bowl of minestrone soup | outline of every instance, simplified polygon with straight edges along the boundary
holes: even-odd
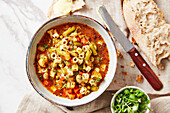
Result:
[[[40,27],[33,37],[28,48],[27,56],[26,61],[27,74],[30,82],[35,90],[43,97],[49,101],[56,104],[67,106],[76,106],[85,104],[92,101],[101,95],[105,91],[112,81],[113,77],[114,77],[117,65],[117,58],[115,46],[108,32],[100,23],[95,20],[88,17],[77,15],[73,15],[69,16],[64,16],[58,17],[48,21]]]

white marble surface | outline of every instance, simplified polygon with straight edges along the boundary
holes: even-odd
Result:
[[[46,15],[49,6],[52,2],[52,0],[0,0],[0,90],[0,113],[12,113],[16,112],[16,110],[19,104],[25,93],[32,89],[32,88],[27,78],[25,67],[25,63],[27,48],[31,39],[32,36],[39,27],[47,20]]]
[[[16,112],[18,106],[21,100],[26,93],[33,89],[28,80],[25,67],[26,54],[28,46],[33,35],[40,26],[48,20],[46,16],[47,11],[49,7],[53,0],[0,0],[0,90],[0,113],[12,113]],[[78,14],[80,13],[84,15],[90,16],[100,21],[100,20],[97,15],[95,10],[90,9],[91,7],[95,8],[97,4],[98,5],[104,2],[104,0],[93,0],[93,3],[88,1],[92,0],[85,0],[87,1],[87,5],[84,9],[76,13]],[[113,7],[108,7],[111,13],[114,9],[114,11],[118,11],[120,9],[115,9],[115,7],[120,4],[114,4],[113,2],[109,2],[109,0],[105,0],[105,2],[107,6],[111,6]],[[116,20],[114,21],[122,21],[122,18],[118,18],[119,13],[114,14],[113,12],[112,15]],[[129,77],[130,81],[131,79],[135,81],[136,75],[140,73],[139,72],[135,67],[136,72],[133,77]],[[146,83],[146,86],[150,87],[147,89],[151,89],[150,85],[145,80],[143,84],[142,85]],[[128,83],[122,80],[124,86]],[[119,63],[125,62],[126,58]],[[85,12],[88,8],[89,12]],[[169,17],[165,15],[165,19]],[[118,69],[120,69],[120,63],[119,65]],[[127,81],[128,80],[128,76],[126,76]],[[131,58],[128,55],[127,58]],[[155,72],[159,73],[159,71]],[[117,76],[117,78],[121,78],[119,77]],[[169,68],[165,69],[168,70]]]

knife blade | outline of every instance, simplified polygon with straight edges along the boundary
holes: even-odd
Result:
[[[105,25],[110,31],[116,39],[122,46],[127,53],[129,53],[129,54],[136,65],[143,75],[153,88],[153,89],[157,90],[161,90],[163,88],[163,84],[162,83],[150,67],[147,63],[142,57],[140,54],[128,39],[121,31],[113,20],[104,6],[99,6],[97,10],[97,11],[99,15],[103,21]]]
[[[127,52],[133,48],[133,46],[129,40],[127,38],[118,27],[112,19],[111,17],[104,6],[99,6],[98,11],[97,11],[100,16],[104,22],[105,24],[112,34],[114,34],[114,36],[116,39],[122,46],[126,52]]]

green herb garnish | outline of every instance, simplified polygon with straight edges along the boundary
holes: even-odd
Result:
[[[77,71],[75,71],[75,75],[78,75],[80,73]]]
[[[100,82],[101,79],[99,78],[97,78],[96,82],[95,80],[96,83]]]
[[[43,75],[39,74],[39,78],[42,78],[42,76]]]
[[[58,71],[59,70],[55,70],[55,75]]]
[[[47,69],[51,69],[51,66],[50,66],[48,67],[47,68]]]
[[[66,61],[63,62],[67,65],[68,62]]]
[[[73,44],[72,41],[69,41],[69,44],[72,45]]]
[[[148,108],[151,112],[151,109],[146,105],[150,103],[149,99],[147,97],[144,93],[144,92],[141,91],[137,89],[132,88],[128,88],[126,89],[121,92],[116,96],[114,104],[112,104],[112,108],[113,108],[115,113],[145,113]]]
[[[81,80],[81,78],[77,78],[80,80]]]
[[[67,84],[65,84],[61,87],[63,88],[67,87]]]
[[[46,50],[48,48],[48,44],[46,44],[44,46]]]
[[[74,50],[74,47],[72,47],[72,50]]]
[[[65,79],[67,82],[68,77],[66,77]]]

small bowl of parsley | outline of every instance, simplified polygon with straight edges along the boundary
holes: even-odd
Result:
[[[129,86],[125,87],[117,91],[114,95],[111,101],[111,107],[110,105],[112,113],[149,113],[150,110],[151,112],[150,105],[150,101],[149,97],[141,88],[133,86]]]

